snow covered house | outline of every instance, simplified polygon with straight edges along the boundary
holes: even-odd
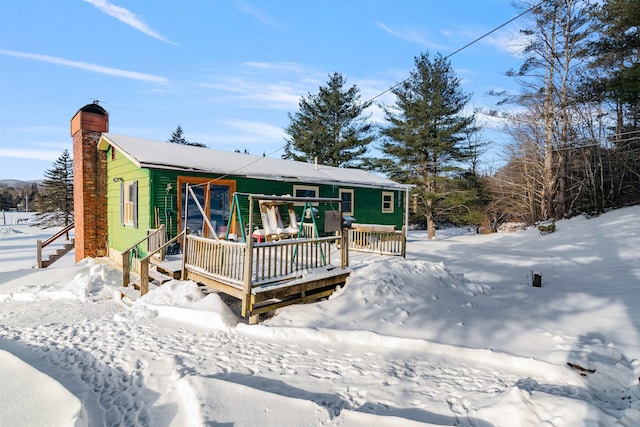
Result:
[[[361,225],[360,233],[400,230],[406,225],[408,192],[410,187],[366,171],[352,168],[342,168],[157,141],[109,133],[108,113],[95,103],[82,107],[71,120],[71,133],[74,143],[76,254],[78,260],[88,256],[107,256],[126,265],[133,258],[145,262],[157,248],[182,234],[181,249],[186,250],[186,234],[203,248],[231,231],[237,236],[242,232],[248,247],[241,249],[234,257],[240,259],[233,268],[237,273],[225,276],[223,286],[232,296],[235,291],[227,287],[237,285],[239,293],[248,275],[243,266],[250,265],[253,258],[245,255],[253,250],[252,225],[266,229],[269,215],[254,214],[253,195],[258,195],[259,203],[286,204],[292,214],[287,226],[312,217],[316,240],[306,249],[299,243],[278,243],[291,246],[286,261],[262,258],[263,265],[248,272],[258,282],[271,278],[279,281],[308,267],[297,265],[303,252],[313,267],[329,267],[328,250],[322,249],[324,237],[342,238],[342,227],[329,229],[324,221],[317,224],[313,218],[338,211],[341,225],[345,216]],[[215,251],[217,268],[229,268],[233,242],[213,246],[193,255],[202,265],[192,270],[190,277],[203,282],[212,281],[219,285],[222,273],[211,270]],[[277,274],[265,273],[272,263],[292,264],[295,257],[296,269],[286,268]],[[363,235],[351,239],[357,243],[381,242],[380,235],[372,239]],[[342,281],[346,277],[343,272],[335,273]],[[207,269],[208,277],[197,275]],[[392,235],[393,245],[399,240]]]

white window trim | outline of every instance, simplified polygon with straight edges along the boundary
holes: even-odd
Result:
[[[123,202],[124,208],[124,215],[123,222],[125,226],[136,226],[135,215],[135,207],[136,201],[132,200],[133,196],[133,188],[136,181],[124,182],[124,198]]]
[[[394,211],[394,192],[390,191],[383,191],[382,194],[382,207],[382,213],[393,213]],[[391,199],[389,203],[389,208],[385,208],[385,196],[390,196]]]
[[[339,198],[342,199],[342,195],[343,193],[347,193],[351,194],[351,207],[350,211],[343,211],[343,215],[349,215],[353,216],[354,214],[354,190],[352,189],[339,189]]]
[[[293,196],[298,198],[297,193],[298,190],[309,191],[314,191],[315,195],[314,197],[319,197],[319,187],[317,186],[297,185],[293,185]],[[295,203],[296,206],[302,206],[305,204],[303,203]],[[312,206],[318,206],[318,202],[314,202],[313,201]]]

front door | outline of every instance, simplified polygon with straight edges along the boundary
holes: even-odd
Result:
[[[208,217],[209,223],[218,236],[225,234],[230,212],[230,199],[235,191],[235,181],[225,180],[212,180],[184,177],[179,177],[180,195],[180,228],[184,228],[185,222],[191,234],[206,237],[212,237],[212,230],[204,219]],[[187,192],[187,183],[192,191]],[[188,213],[185,221],[185,211]],[[198,203],[202,209],[198,208]]]

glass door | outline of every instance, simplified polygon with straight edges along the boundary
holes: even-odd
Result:
[[[223,180],[212,180],[184,177],[179,177],[180,195],[180,228],[184,229],[185,221],[190,234],[205,237],[213,237],[211,229],[204,219],[206,217],[218,236],[225,235],[230,210],[230,199],[235,190],[235,181]],[[187,192],[187,183],[192,191]],[[198,202],[202,208],[202,212],[198,206]],[[185,220],[185,208],[187,213],[187,217]]]

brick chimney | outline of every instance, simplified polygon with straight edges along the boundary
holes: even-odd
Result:
[[[76,262],[88,257],[98,257],[107,255],[107,213],[106,190],[106,152],[96,149],[102,132],[108,132],[108,114],[96,101],[79,109],[71,120],[71,135],[73,139],[74,189],[75,256]]]

